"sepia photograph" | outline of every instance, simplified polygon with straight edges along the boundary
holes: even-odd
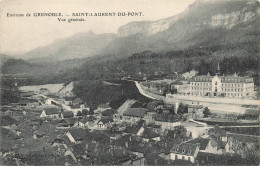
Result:
[[[0,0],[0,166],[151,166],[260,166],[260,161],[260,4],[260,0],[51,0]]]

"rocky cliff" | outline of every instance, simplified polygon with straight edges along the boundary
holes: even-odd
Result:
[[[240,56],[248,54],[247,50],[252,47],[258,49],[255,45],[259,43],[259,36],[260,32],[259,25],[259,1],[253,0],[197,0],[186,9],[185,11],[178,15],[155,21],[150,21],[132,22],[122,26],[118,30],[118,34],[103,34],[97,35],[92,33],[80,34],[64,39],[55,42],[47,47],[39,48],[25,54],[24,56],[28,58],[45,58],[46,61],[49,58],[55,58],[60,60],[89,57],[96,55],[105,55],[116,56],[117,58],[126,57],[134,53],[145,51],[145,50],[158,51],[177,50],[205,46],[210,46],[214,45],[221,46],[225,46],[225,51],[221,53],[228,55],[235,54]],[[238,46],[238,49],[227,49],[232,46]]]

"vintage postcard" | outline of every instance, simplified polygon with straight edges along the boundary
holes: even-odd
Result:
[[[260,50],[260,0],[36,0],[0,0],[0,166],[7,166],[259,166],[260,142],[259,124],[260,112],[260,73],[259,68]]]

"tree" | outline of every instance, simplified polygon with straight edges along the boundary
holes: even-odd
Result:
[[[179,107],[177,111],[178,114],[181,114],[188,113],[188,106],[183,104],[184,103],[180,103]]]
[[[210,109],[209,111],[208,107],[205,107],[204,112],[203,110],[204,118],[205,118],[209,117],[211,114]]]
[[[82,112],[80,111],[78,111],[77,114],[77,116],[82,116]]]

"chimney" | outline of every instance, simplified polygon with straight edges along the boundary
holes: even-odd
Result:
[[[157,158],[155,158],[154,161],[155,161],[155,165],[159,164],[158,163]]]
[[[198,148],[200,148],[200,143],[197,143]]]
[[[97,152],[98,145],[99,144],[95,143],[95,152]]]

